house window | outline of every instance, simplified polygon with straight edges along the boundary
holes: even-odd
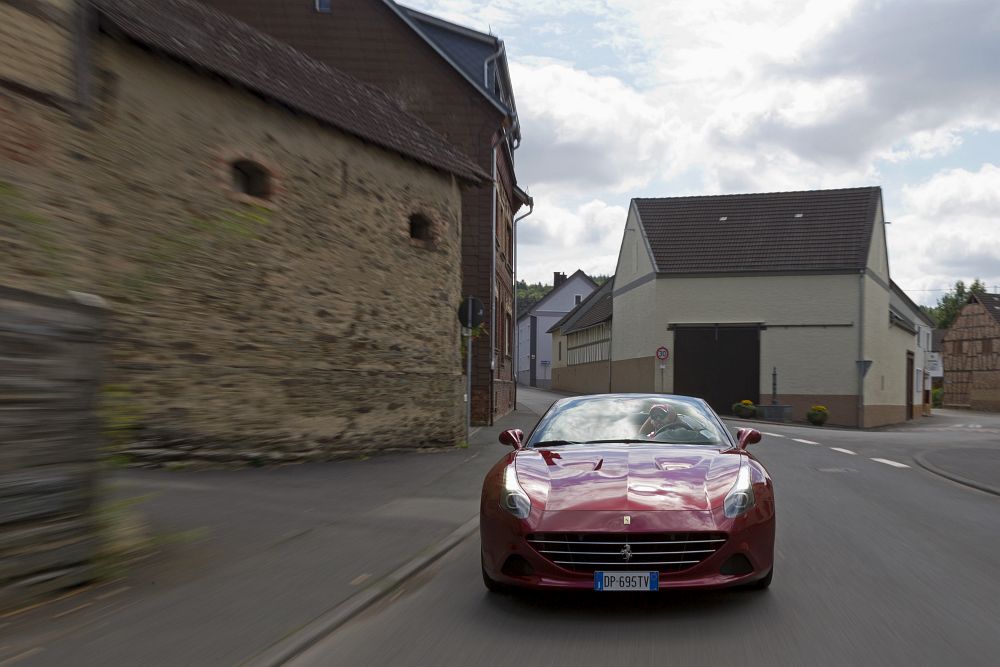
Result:
[[[232,163],[231,168],[234,189],[239,193],[261,199],[269,199],[272,193],[271,176],[267,169],[258,163],[248,160],[238,160]]]
[[[315,8],[317,12],[330,13],[331,11],[331,4],[332,0],[315,0]]]
[[[420,214],[412,214],[409,219],[409,228],[410,238],[414,240],[429,243],[433,241],[432,226],[430,220]]]
[[[562,341],[558,342],[558,360],[561,361],[562,359]]]
[[[579,305],[581,303],[582,299],[582,295],[577,294],[576,296],[575,294],[575,305]]]

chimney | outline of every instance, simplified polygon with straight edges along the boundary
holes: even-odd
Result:
[[[554,272],[553,284],[553,288],[557,288],[565,282],[567,278],[566,274],[562,272]]]

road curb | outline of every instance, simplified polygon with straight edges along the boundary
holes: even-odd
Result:
[[[927,471],[955,482],[981,491],[995,495],[1000,496],[1000,488],[974,480],[968,478],[945,470],[927,461],[923,453],[918,453],[913,456],[916,462]]]
[[[282,639],[242,664],[248,667],[277,667],[285,664],[299,655],[371,606],[397,589],[408,579],[430,565],[478,530],[479,520],[478,514],[464,523],[451,533],[387,575]]]

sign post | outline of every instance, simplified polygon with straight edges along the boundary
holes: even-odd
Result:
[[[659,361],[660,379],[660,393],[664,393],[664,370],[666,366],[666,362],[669,358],[669,349],[664,346],[659,346],[656,351],[656,357]]]
[[[466,386],[465,443],[469,445],[471,426],[471,403],[472,381],[472,345],[473,341],[472,330],[483,322],[484,314],[484,307],[479,300],[470,295],[458,307],[458,319],[464,328],[463,334],[466,338]]]

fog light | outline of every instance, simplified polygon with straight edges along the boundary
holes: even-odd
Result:
[[[526,559],[519,555],[515,554],[507,558],[501,570],[503,574],[508,576],[525,577],[533,575],[534,571],[532,566]]]
[[[720,573],[726,575],[736,575],[736,576],[749,574],[753,572],[753,566],[744,554],[738,553],[732,556],[724,562],[720,569]]]

